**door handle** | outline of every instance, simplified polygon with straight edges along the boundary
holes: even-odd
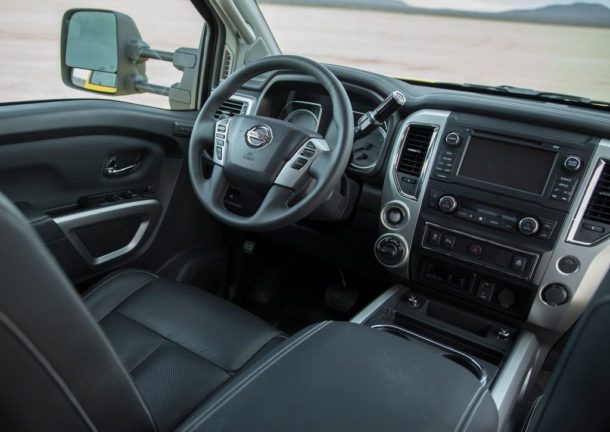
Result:
[[[114,177],[123,176],[128,174],[134,171],[141,166],[141,157],[142,156],[138,155],[133,162],[127,165],[123,166],[118,165],[117,157],[118,156],[114,155],[109,157],[105,164],[104,169],[104,175],[108,177]]]

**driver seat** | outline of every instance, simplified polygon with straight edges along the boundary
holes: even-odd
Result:
[[[0,430],[125,431],[166,431],[174,429],[218,388],[224,384],[253,358],[281,342],[283,338],[277,330],[245,311],[200,289],[189,287],[140,270],[121,271],[106,277],[82,300],[27,221],[4,195],[0,194],[0,341],[1,347],[0,388]]]

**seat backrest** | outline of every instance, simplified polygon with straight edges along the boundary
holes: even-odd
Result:
[[[610,339],[607,334],[610,329],[610,277],[607,276],[588,308],[575,326],[541,399],[534,411],[531,419],[526,428],[527,432],[569,432],[573,431],[592,432],[610,432],[610,374],[608,370],[610,363]]]
[[[33,229],[10,201],[0,192],[0,430],[38,431],[43,430],[151,431],[155,429],[149,413],[126,371],[95,321],[87,310],[70,282]]]

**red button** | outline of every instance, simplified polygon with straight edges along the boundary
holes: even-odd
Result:
[[[481,246],[477,244],[471,244],[468,249],[469,254],[473,256],[477,257],[481,255],[483,251],[482,246]]]

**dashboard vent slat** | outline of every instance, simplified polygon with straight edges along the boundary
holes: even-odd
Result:
[[[247,103],[233,99],[229,99],[219,106],[214,115],[215,119],[229,118],[235,116],[235,115],[246,114],[247,108]]]
[[[434,126],[422,125],[410,125],[405,138],[399,159],[397,169],[399,173],[410,175],[419,178],[435,131]]]
[[[610,224],[610,164],[606,163],[588,204],[585,212],[584,219],[594,222],[606,224]]]

